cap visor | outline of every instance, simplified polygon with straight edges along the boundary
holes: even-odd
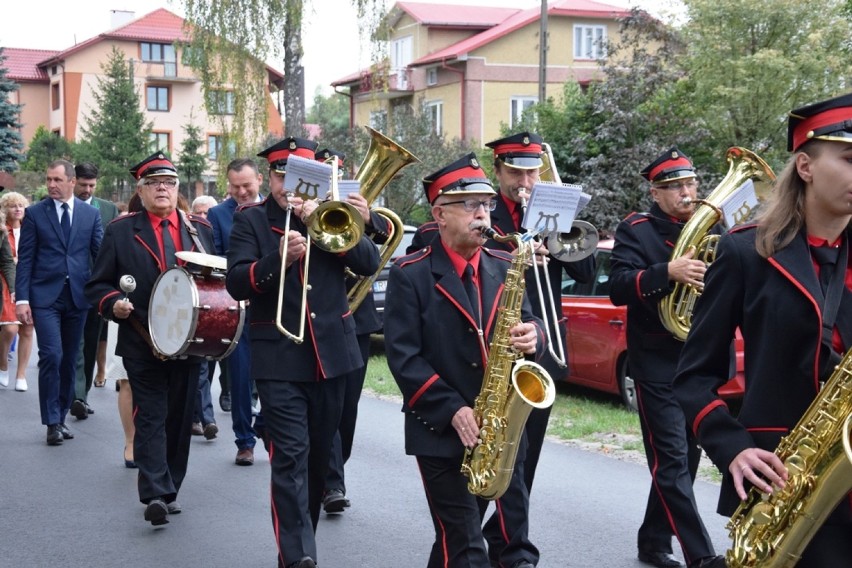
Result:
[[[510,167],[520,169],[534,169],[542,167],[543,163],[539,157],[520,157],[516,156],[514,157],[507,157],[503,159],[504,164]]]

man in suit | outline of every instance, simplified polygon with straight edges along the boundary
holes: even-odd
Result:
[[[638,557],[641,562],[661,568],[683,566],[672,554],[672,535],[678,538],[688,565],[695,566],[717,561],[712,542],[699,515],[693,492],[701,451],[674,394],[673,383],[683,343],[672,335],[660,320],[658,306],[661,299],[672,292],[676,283],[702,286],[706,266],[703,261],[692,258],[693,250],[675,260],[670,257],[686,223],[692,216],[699,183],[692,162],[675,146],[659,156],[640,173],[647,180],[654,204],[647,213],[630,213],[617,227],[611,260],[612,264],[610,298],[615,305],[627,305],[627,342],[630,370],[635,382],[640,421],[648,466],[653,477],[644,518],[637,535]]]
[[[390,272],[386,299],[384,325],[388,364],[402,393],[407,454],[416,456],[436,533],[427,567],[466,566],[482,568],[493,566],[488,555],[481,525],[488,502],[468,492],[468,479],[460,470],[465,448],[472,448],[478,443],[479,425],[472,409],[480,392],[499,306],[512,255],[485,248],[481,229],[491,225],[490,212],[497,206],[497,195],[472,153],[427,177],[423,183],[440,236],[423,249],[397,260]],[[539,356],[546,345],[540,322],[533,314],[527,297],[523,298],[521,322],[512,325],[509,342],[520,353]],[[509,485],[516,506],[528,510],[528,494],[523,479],[524,435]],[[502,497],[496,501],[498,512],[504,506]]]
[[[319,204],[314,200],[305,200],[284,190],[287,165],[293,155],[313,160],[317,143],[292,136],[261,152],[270,163],[270,197],[262,202],[240,208],[234,216],[228,252],[227,289],[235,299],[252,301],[249,311],[251,330],[251,370],[262,404],[270,452],[272,514],[278,548],[278,565],[282,568],[314,568],[317,560],[316,531],[333,439],[339,423],[345,386],[343,377],[363,364],[358,347],[354,319],[348,305],[344,278],[346,268],[359,275],[371,275],[378,269],[379,257],[376,247],[365,235],[348,251],[326,251],[308,242],[306,221]],[[275,322],[283,267],[284,293],[280,310],[283,328],[298,336],[301,320],[305,323],[303,339],[300,343],[282,334]],[[306,306],[302,306],[301,292],[308,283]],[[307,246],[310,246],[309,271],[305,272]]]
[[[102,380],[105,369],[106,341],[107,327],[95,308],[91,307],[87,314],[83,332],[83,338],[77,360],[75,387],[75,399],[72,403],[70,413],[79,420],[85,419],[95,412],[88,403],[87,396],[93,384],[93,378],[96,361],[98,368],[98,375]],[[99,172],[96,165],[86,162],[75,165],[76,182],[74,188],[74,193],[77,198],[97,209],[100,215],[102,227],[105,230],[107,224],[118,216],[118,209],[112,202],[94,196]]]
[[[232,425],[237,449],[235,464],[248,467],[254,463],[254,449],[256,442],[256,433],[252,425],[252,382],[250,374],[250,364],[251,358],[249,325],[244,325],[238,344],[226,360],[221,362],[221,369],[228,368],[229,384],[221,382],[222,392],[220,399],[220,406],[229,405],[232,418]],[[227,255],[234,214],[239,206],[255,203],[262,201],[259,191],[263,178],[255,161],[249,158],[239,158],[229,163],[227,167],[228,190],[229,198],[208,210],[208,219],[212,225],[216,254],[223,256]],[[258,416],[258,421],[262,423],[262,417]],[[227,401],[223,398],[227,395]]]
[[[139,469],[138,490],[140,501],[146,505],[144,518],[155,526],[168,523],[168,515],[181,513],[176,499],[187,469],[195,396],[202,357],[165,360],[155,354],[151,337],[147,327],[149,303],[156,281],[163,272],[177,263],[176,252],[183,251],[209,252],[213,249],[212,230],[203,218],[185,215],[177,209],[178,177],[174,165],[163,153],[155,153],[131,169],[144,210],[120,217],[107,227],[103,246],[86,289],[86,295],[103,317],[116,321],[119,325],[116,355],[122,357],[133,394],[135,435],[134,440],[134,460]],[[122,292],[119,283],[126,274],[135,278],[135,289],[129,293]]]
[[[16,285],[16,316],[21,323],[34,325],[39,347],[39,397],[42,423],[47,426],[47,444],[54,446],[74,436],[64,423],[74,397],[76,359],[89,305],[84,295],[84,286],[91,272],[90,267],[100,248],[103,232],[98,210],[74,197],[75,172],[72,164],[64,160],[56,160],[48,165],[46,180],[49,197],[29,207],[23,221],[19,246]]]

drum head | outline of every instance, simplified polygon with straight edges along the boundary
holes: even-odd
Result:
[[[177,258],[189,263],[224,271],[227,269],[227,261],[224,257],[193,251],[179,251],[174,254]]]
[[[189,341],[194,335],[197,320],[195,310],[198,305],[198,297],[197,288],[191,275],[183,268],[175,267],[163,272],[156,282],[150,299],[148,319],[151,338],[156,348],[166,356],[172,357],[181,355],[186,349]]]

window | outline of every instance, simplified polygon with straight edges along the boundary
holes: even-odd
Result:
[[[58,71],[58,67],[54,65],[54,66],[51,67],[51,75],[56,75]]]
[[[397,89],[407,89],[408,85],[406,69],[412,60],[412,36],[407,36],[392,41],[390,54],[391,62],[391,74],[397,75]]]
[[[574,36],[574,59],[599,59],[605,54],[606,26],[577,24],[573,26]]]
[[[216,161],[222,149],[222,139],[221,135],[208,135],[208,159]]]
[[[163,86],[149,86],[146,88],[147,100],[147,110],[154,111],[169,111],[169,87]]]
[[[442,101],[431,101],[424,104],[424,109],[432,124],[433,130],[438,136],[442,135],[443,130],[442,125]]]
[[[437,84],[438,80],[438,68],[432,68],[427,70],[426,77],[426,81],[428,86],[432,86]]]
[[[142,62],[159,63],[164,64],[164,75],[172,77],[176,75],[176,53],[174,45],[142,42],[140,45],[140,54]]]
[[[149,151],[154,152],[158,151],[163,151],[170,154],[170,134],[167,132],[151,132],[149,139]]]
[[[59,83],[53,83],[51,86],[51,106],[53,110],[58,110],[60,107],[60,87]]]
[[[210,92],[210,110],[211,114],[217,114],[221,115],[228,114],[234,114],[234,91],[214,90]]]
[[[535,105],[538,101],[537,97],[529,97],[520,96],[516,97],[511,97],[510,102],[510,119],[509,121],[510,127],[513,127],[522,121],[522,118],[525,111]]]

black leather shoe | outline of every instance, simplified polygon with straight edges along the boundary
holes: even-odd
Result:
[[[180,505],[177,501],[173,501],[166,504],[169,515],[174,515],[179,514],[183,511]]]
[[[70,414],[79,420],[83,420],[88,418],[88,411],[87,406],[84,401],[80,400],[74,400],[71,406],[70,410]]]
[[[726,564],[725,560],[723,556],[716,556],[714,557],[706,557],[698,560],[690,564],[690,568],[726,568]]]
[[[655,566],[659,568],[675,568],[684,566],[677,558],[670,553],[666,552],[654,551],[656,552],[639,550],[638,554],[638,558],[641,562]]]
[[[535,568],[535,565],[525,560],[521,560],[512,564],[512,568]]]
[[[46,444],[51,446],[60,445],[63,443],[63,437],[58,425],[49,425],[47,428]]]
[[[74,435],[70,430],[65,423],[59,423],[58,428],[64,440],[73,439]]]
[[[328,514],[343,513],[344,508],[348,506],[348,500],[340,489],[331,489],[326,492],[323,498],[323,509]]]
[[[310,557],[305,557],[300,560],[294,563],[288,564],[286,568],[316,568],[316,564],[314,560]]]
[[[86,407],[87,414],[89,414],[90,415],[95,413],[94,409],[86,402],[84,402],[84,403]]]
[[[222,393],[219,397],[219,401],[220,407],[223,412],[231,412],[232,407],[231,402],[230,393]]]
[[[150,501],[146,507],[144,515],[144,520],[151,522],[152,526],[157,526],[166,524],[169,522],[167,517],[169,513],[166,503],[161,498],[157,498]]]

